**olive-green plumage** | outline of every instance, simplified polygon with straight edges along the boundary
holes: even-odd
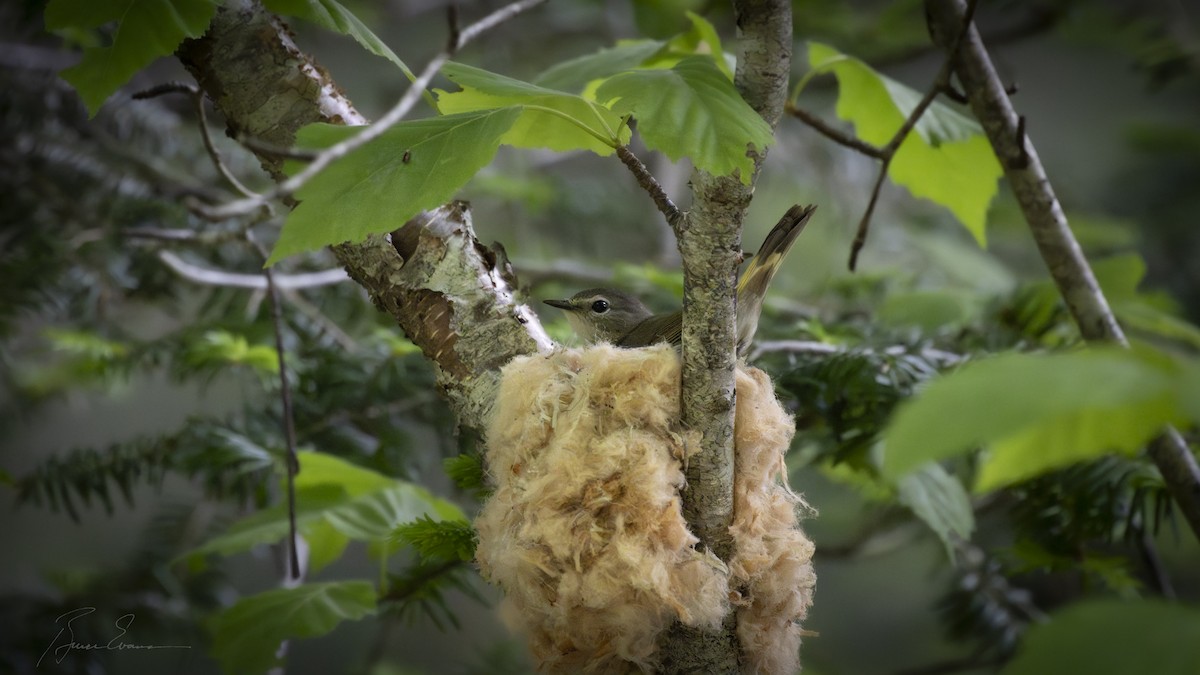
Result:
[[[551,306],[564,310],[569,323],[577,334],[587,342],[606,341],[622,347],[639,347],[664,342],[677,345],[681,342],[682,311],[654,315],[637,297],[619,290],[607,288],[593,288],[578,292],[569,299],[543,301]],[[765,293],[786,254],[816,209],[815,205],[803,207],[796,205],[791,208],[772,229],[740,278],[737,287],[737,332],[739,353],[748,347],[755,333]]]

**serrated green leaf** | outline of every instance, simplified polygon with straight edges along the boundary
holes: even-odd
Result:
[[[889,177],[916,196],[929,199],[950,209],[982,246],[986,244],[985,226],[988,207],[997,191],[1002,169],[978,123],[936,100],[922,116],[898,150],[889,167]],[[828,69],[838,77],[839,92],[836,110],[839,117],[854,124],[856,136],[878,146],[886,146],[924,95],[873,70],[866,64],[823,44],[810,42],[809,59],[814,68]]]
[[[87,106],[90,116],[94,116],[106,99],[135,74],[157,58],[172,54],[185,38],[198,37],[205,32],[216,10],[216,3],[212,0],[50,0],[45,13],[47,28],[52,30],[71,29],[93,29],[114,21],[118,22],[110,46],[86,48],[80,63],[61,72],[61,76],[77,90]]]
[[[212,652],[225,672],[263,672],[277,664],[276,652],[281,642],[288,639],[317,637],[328,633],[343,621],[360,619],[376,612],[376,591],[370,583],[363,581],[337,582],[305,584],[294,588],[272,590],[244,598],[225,610],[210,618],[206,623],[213,636]]]
[[[423,487],[411,484],[402,484],[364,495],[344,505],[328,510],[325,514],[325,520],[351,539],[376,543],[389,541],[398,524],[433,514],[440,520],[466,521],[465,515],[452,503],[435,497]]]
[[[546,70],[533,80],[533,84],[549,89],[579,94],[583,93],[591,83],[637,67],[653,56],[664,46],[664,42],[652,40],[633,40],[619,43],[615,46],[557,64]]]
[[[363,241],[369,234],[393,231],[422,210],[446,203],[480,169],[491,162],[503,136],[521,113],[513,108],[443,116],[399,123],[381,136],[329,166],[296,193],[301,203],[290,213],[267,264],[271,265],[289,255],[338,243]],[[318,124],[305,127],[298,133],[298,145],[308,148],[324,148],[362,131],[352,127]]]
[[[929,461],[963,453],[979,445],[993,444],[980,473],[978,489],[987,489],[1111,451],[1134,451],[1163,425],[1178,418],[1176,399],[1177,378],[1158,364],[1127,350],[1096,348],[1081,352],[1051,355],[1008,354],[973,363],[931,382],[920,394],[901,405],[885,433],[884,473],[895,478]]]
[[[1127,675],[1131,673],[1152,673],[1156,675],[1193,675],[1200,672],[1200,607],[1153,600],[1123,601],[1101,600],[1076,604],[1052,616],[1050,621],[1034,625],[1026,635],[1015,658],[1003,669],[1003,675],[1060,675],[1068,673],[1085,673],[1089,675]]]
[[[332,31],[349,36],[370,53],[387,59],[396,65],[413,79],[411,72],[399,57],[360,20],[351,12],[335,0],[265,0],[264,4],[271,12],[300,18]]]
[[[743,183],[750,184],[754,168],[751,152],[761,154],[773,140],[772,130],[741,97],[709,57],[693,56],[685,59],[669,70],[638,70],[619,74],[604,82],[597,91],[597,100],[622,113],[630,113],[638,119],[638,131],[649,148],[661,151],[675,162],[687,156],[700,169],[715,175],[738,175]]]
[[[630,132],[625,128],[619,115],[578,95],[554,90],[457,63],[446,63],[442,73],[463,89],[458,92],[437,91],[439,107],[446,114],[461,113],[521,106],[520,115],[500,141],[504,144],[527,148],[547,148],[555,151],[588,150],[602,156],[610,155],[617,145],[627,142]]]
[[[930,463],[901,479],[897,485],[897,497],[899,502],[908,508],[929,527],[941,540],[950,559],[955,560],[955,542],[968,540],[974,528],[974,515],[969,496],[959,480],[936,463]]]

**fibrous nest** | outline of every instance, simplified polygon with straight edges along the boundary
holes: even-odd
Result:
[[[697,542],[683,518],[678,489],[684,484],[683,463],[698,446],[698,438],[680,428],[680,364],[675,350],[667,346],[629,350],[602,345],[516,359],[505,368],[487,439],[487,464],[496,489],[475,522],[480,538],[476,556],[484,576],[504,589],[502,612],[508,624],[526,634],[539,668],[551,672],[623,672],[655,669],[659,636],[673,621],[716,628],[732,607],[736,614],[746,672],[789,673],[798,670],[799,623],[809,607],[815,578],[811,563],[813,546],[797,526],[797,511],[808,507],[787,487],[783,458],[794,430],[793,419],[776,401],[769,377],[755,368],[740,368],[737,374],[735,501],[733,532],[736,552],[728,564],[693,547]]]

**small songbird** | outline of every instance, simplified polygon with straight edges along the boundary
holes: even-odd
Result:
[[[607,288],[593,288],[578,292],[569,299],[544,300],[546,304],[564,310],[571,328],[586,342],[606,341],[622,347],[641,347],[663,342],[677,345],[681,342],[682,310],[654,315],[637,297],[619,290]],[[738,282],[736,301],[738,352],[742,353],[750,344],[754,336],[766,291],[787,252],[816,209],[815,204],[803,207],[797,205],[790,208],[768,235]]]

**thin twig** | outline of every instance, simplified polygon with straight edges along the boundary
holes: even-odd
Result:
[[[487,30],[525,11],[543,3],[548,0],[520,0],[492,13],[461,31],[456,45],[441,52],[431,59],[424,69],[393,108],[377,121],[360,132],[320,152],[307,167],[268,191],[254,197],[230,202],[214,207],[196,204],[197,210],[207,218],[218,220],[250,214],[272,200],[290,197],[319,173],[331,164],[385,133],[409,113],[441,68],[457,51]]]
[[[158,256],[162,262],[182,277],[196,283],[207,285],[262,290],[266,290],[270,287],[262,275],[237,273],[201,267],[184,261],[180,257],[169,251],[159,251]],[[274,275],[274,282],[277,287],[284,290],[293,290],[317,287],[339,283],[350,280],[344,269],[338,268],[309,273]]]
[[[865,211],[859,223],[851,249],[848,266],[851,271],[855,271],[859,254],[866,242],[872,216],[891,162],[901,146],[933,101],[950,84],[950,77],[957,54],[972,22],[977,0],[968,0],[967,7],[962,24],[933,82],[897,132],[883,149],[884,156]]]
[[[193,100],[198,118],[198,122],[203,142],[212,162],[218,171],[233,188],[244,196],[252,198],[258,196],[255,192],[246,187],[232,172],[225,164],[219,151],[216,147],[208,127],[204,93],[197,88],[193,94]]]
[[[867,156],[882,160],[886,157],[883,149],[842,132],[815,115],[794,105],[789,101],[785,106],[785,112],[799,119],[829,139],[839,144],[857,151]]]
[[[672,229],[677,230],[683,221],[682,213],[673,202],[662,187],[646,167],[629,149],[626,145],[621,145],[616,148],[616,154],[634,175],[638,183],[651,197],[660,211],[666,218]]]
[[[135,100],[146,100],[170,94],[185,94],[191,98],[197,115],[199,127],[205,148],[214,166],[231,187],[245,197],[255,198],[258,194],[250,190],[228,169],[215,145],[208,128],[204,94],[196,85],[174,81],[155,86],[136,93],[131,97]]]

